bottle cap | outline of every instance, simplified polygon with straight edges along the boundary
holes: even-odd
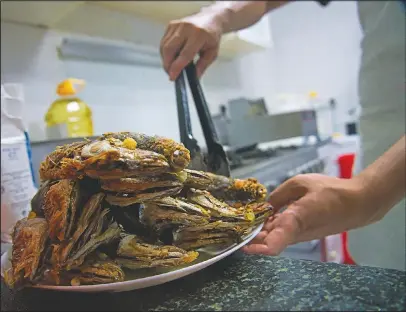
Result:
[[[65,80],[58,84],[56,92],[57,92],[57,94],[61,96],[74,95],[82,90],[85,85],[85,81],[81,79],[69,78]]]

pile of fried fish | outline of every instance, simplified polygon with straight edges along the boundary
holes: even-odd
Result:
[[[17,222],[12,233],[13,243],[11,258],[11,268],[5,272],[5,282],[10,287],[18,288],[35,284],[60,285],[77,285],[111,283],[125,280],[125,271],[164,267],[175,267],[188,264],[196,260],[202,248],[213,246],[227,247],[239,242],[272,213],[272,208],[265,200],[266,188],[254,179],[240,180],[205,172],[188,169],[190,154],[184,145],[167,138],[126,132],[104,134],[93,141],[86,140],[58,147],[42,162],[40,168],[41,186],[31,203],[32,209],[28,217]]]

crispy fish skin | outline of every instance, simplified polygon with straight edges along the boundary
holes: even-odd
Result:
[[[152,189],[157,188],[161,188],[182,187],[183,185],[182,183],[176,175],[168,174],[161,174],[163,175],[155,176],[137,177],[116,179],[106,180],[101,181],[101,188],[104,190],[121,193],[135,193]]]
[[[59,251],[60,253],[58,261],[61,264],[65,263],[71,253],[75,251],[74,247],[78,247],[77,244],[84,232],[88,229],[92,219],[96,216],[98,218],[101,216],[103,219],[103,215],[96,213],[101,211],[101,204],[103,200],[105,195],[102,193],[97,193],[90,198],[86,203],[80,216],[77,222],[72,236],[70,240],[65,242],[62,245]]]
[[[185,186],[201,190],[206,190],[212,192],[215,197],[219,199],[235,201],[243,203],[246,203],[254,201],[262,201],[266,198],[267,192],[266,188],[254,178],[250,178],[245,180],[239,179],[235,179],[207,172],[185,169],[187,176],[185,183]]]
[[[118,152],[119,157],[116,159],[97,159],[97,155],[92,157],[92,162],[86,163],[90,158],[85,160],[85,164],[83,170],[88,177],[104,179],[117,179],[141,175],[153,175],[162,174],[170,171],[171,169],[168,163],[163,155],[151,151],[139,149],[130,149],[118,147],[112,147],[110,148]],[[91,144],[106,144],[107,141],[97,141]]]
[[[60,284],[61,275],[63,271],[68,269],[68,268],[80,266],[85,261],[85,257],[92,253],[92,251],[100,245],[107,244],[115,239],[109,236],[114,235],[107,230],[108,234],[104,233],[105,229],[104,228],[108,221],[107,217],[108,209],[101,209],[101,202],[104,197],[104,193],[99,193],[92,196],[86,203],[77,221],[75,230],[71,238],[66,240],[53,242],[50,254],[51,254],[49,261],[51,265],[50,275],[56,284]]]
[[[86,257],[92,253],[95,249],[104,244],[108,244],[118,237],[120,233],[114,233],[111,231],[104,231],[108,233],[103,233],[105,224],[107,220],[106,218],[108,211],[107,209],[99,210],[97,208],[91,221],[80,237],[80,239],[75,242],[74,249],[69,251],[69,244],[71,240],[66,240],[62,242],[55,243],[51,245],[52,249],[51,250],[50,262],[52,267],[51,274],[58,285],[61,272],[80,266],[84,262]],[[115,235],[117,237],[110,237]]]
[[[72,286],[87,285],[102,284],[118,282],[122,282],[125,278],[125,274],[121,267],[117,263],[110,259],[101,260],[99,259],[89,259],[77,269],[68,272],[71,278],[70,282]]]
[[[117,179],[142,174],[159,174],[171,171],[171,169],[165,157],[161,154],[146,150],[136,149],[129,149],[121,147],[116,147],[106,140],[102,141],[97,140],[93,142],[86,141],[69,144],[59,147],[46,158],[40,165],[40,176],[42,180],[51,180],[80,178],[86,175],[94,178],[109,179]]]
[[[73,228],[77,208],[80,199],[79,192],[79,183],[75,180],[69,180],[65,179],[57,182],[51,186],[45,196],[44,203],[44,214],[49,226],[49,236],[51,240],[57,240],[61,241],[68,237]]]
[[[186,201],[186,199],[175,198],[171,197],[167,197],[159,199],[150,201],[150,203],[155,204],[162,208],[165,208],[187,213],[191,214],[195,214],[206,217],[210,217],[210,212],[206,210],[202,207],[196,204],[190,203]]]
[[[226,218],[223,218],[223,220],[213,221],[205,225],[188,227],[188,226],[178,228],[173,231],[173,243],[178,246],[185,249],[196,248],[206,245],[219,244],[220,239],[224,239],[227,241],[221,244],[232,243],[238,243],[256,227],[273,214],[273,208],[270,203],[264,202],[259,203],[257,202],[244,206],[239,209],[244,215],[251,214],[255,215],[255,219],[251,220],[238,220]]]
[[[235,201],[241,204],[246,204],[251,202],[262,201],[266,199],[267,193],[267,189],[263,184],[259,183],[257,179],[253,178],[246,179],[233,179],[231,185],[226,189],[221,190],[221,189],[212,191],[213,195],[221,199],[231,201]]]
[[[220,220],[216,220],[204,225],[193,227],[183,227],[178,230],[181,231],[193,232],[208,231],[213,230],[222,231],[240,231],[240,224],[244,224],[245,223],[237,222],[229,222]]]
[[[199,236],[202,233],[228,233],[237,234],[237,235],[242,233],[242,228],[239,223],[230,222],[226,222],[219,220],[220,221],[215,221],[204,225],[191,227],[180,227],[174,231],[178,239],[182,239],[191,237],[192,238]]]
[[[37,192],[33,197],[31,201],[31,211],[35,213],[37,217],[45,217],[44,210],[45,201],[45,197],[51,186],[57,182],[48,180],[43,182]]]
[[[35,277],[43,256],[48,237],[48,226],[46,220],[43,218],[24,218],[17,222],[14,228],[12,236],[13,242],[11,263],[12,267],[5,274],[5,282],[11,289],[17,284],[22,284],[33,281]]]
[[[142,212],[142,216],[141,221],[148,225],[152,227],[159,232],[167,227],[171,227],[183,225],[190,226],[194,226],[206,224],[209,222],[209,218],[205,216],[197,215],[179,211],[175,209],[161,208],[158,204],[152,203],[146,203]]]
[[[82,149],[88,142],[85,141],[81,142],[76,142],[57,147],[52,153],[50,153],[40,165],[39,171],[40,179],[44,181],[46,180],[69,179],[77,178],[81,175],[78,171],[75,165],[80,156]],[[66,158],[72,160],[73,165],[69,165],[65,163]]]
[[[60,271],[56,272],[54,268],[49,268],[43,272],[42,278],[36,281],[36,284],[49,285],[69,285],[73,286],[103,284],[124,281],[125,274],[119,265],[113,260],[106,255],[97,251],[95,251],[87,257],[84,263],[77,267],[71,270],[61,269]]]
[[[127,138],[130,138],[136,141],[136,146],[140,149],[148,150],[164,155],[167,160],[171,166],[175,171],[180,171],[187,167],[190,161],[190,153],[188,149],[186,149],[184,145],[175,141],[171,139],[158,136],[149,136],[144,134],[132,132],[120,132],[118,133],[106,133],[102,135],[101,139],[107,139],[111,138],[116,139],[123,141]]]
[[[117,263],[122,266],[131,269],[135,269],[159,267],[172,267],[193,262],[198,257],[199,253],[194,251],[188,252],[175,246],[167,245],[159,246],[146,243],[140,238],[135,235],[125,235],[120,242],[117,252],[118,257],[116,259]]]
[[[241,241],[245,231],[238,223],[218,221],[216,221],[205,225],[193,227],[181,227],[173,231],[173,245],[183,248],[187,250],[194,249],[211,245],[220,245],[237,243]]]
[[[179,180],[176,175],[168,174],[163,175],[148,177],[124,178],[117,180],[101,180],[101,188],[108,191],[106,199],[111,205],[122,206],[129,206],[136,203],[140,203],[178,194],[182,190],[183,185]]]
[[[256,225],[261,223],[265,221],[266,219],[274,214],[274,209],[272,205],[270,203],[266,202],[256,202],[248,204],[247,205],[243,207],[245,214],[249,213],[253,213],[255,216],[255,220],[253,221],[253,225]]]
[[[177,187],[174,187],[169,189],[163,190],[159,190],[152,192],[143,193],[135,194],[122,194],[118,193],[114,194],[107,194],[106,199],[107,202],[112,205],[124,207],[133,205],[139,203],[147,202],[158,199],[178,194],[182,189],[181,185]]]
[[[117,223],[113,223],[102,233],[96,236],[94,232],[88,241],[66,261],[66,265],[65,267],[69,270],[78,267],[84,263],[86,257],[98,248],[99,246],[111,243],[117,239],[119,239],[122,232]]]
[[[209,192],[200,190],[190,189],[187,194],[187,199],[188,197],[189,202],[194,203],[200,206],[209,211],[213,217],[222,218],[229,218],[239,220],[246,220],[247,218],[245,214],[241,211],[219,200],[210,194]]]
[[[208,190],[225,189],[229,187],[232,183],[231,179],[222,175],[218,175],[208,172],[201,171],[189,169],[185,169],[184,171],[187,175],[186,182],[185,180],[185,185],[192,188],[203,190]]]

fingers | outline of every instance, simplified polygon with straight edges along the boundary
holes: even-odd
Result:
[[[280,213],[277,213],[276,215],[269,217],[267,221],[263,226],[262,231],[264,231],[268,232],[272,231],[275,226],[278,223],[274,221],[279,217]]]
[[[196,64],[196,66],[197,76],[200,78],[206,70],[216,59],[218,54],[218,50],[216,48],[212,48],[201,52],[200,55],[199,59]]]
[[[257,234],[255,238],[251,240],[249,244],[256,244],[261,243],[265,240],[264,239],[268,234],[268,232],[266,231],[261,231],[261,232]]]
[[[270,194],[269,201],[272,205],[277,211],[282,208],[290,204],[305,195],[307,191],[307,187],[304,179],[300,176],[296,176],[284,182],[284,183],[279,186]]]
[[[187,65],[193,60],[195,56],[203,46],[204,42],[192,39],[188,39],[180,52],[173,62],[170,65],[168,72],[169,76],[171,80],[175,80],[183,69]]]
[[[242,248],[243,252],[244,252],[248,254],[257,254],[266,255],[270,255],[269,252],[270,252],[268,246],[264,244],[252,244],[250,245],[245,246]]]
[[[179,51],[179,50],[184,44],[186,40],[186,38],[185,37],[174,32],[167,40],[164,40],[164,42],[161,48],[161,53],[163,62],[163,66],[165,70],[165,71],[170,72],[169,71],[174,60]]]
[[[248,254],[260,254],[265,255],[276,256],[280,254],[290,243],[292,239],[292,235],[286,229],[280,228],[276,228],[267,235],[262,242],[253,243],[247,246],[242,250]]]
[[[295,242],[300,235],[302,228],[301,223],[298,218],[297,214],[291,212],[287,210],[273,221],[266,224],[267,229],[260,232],[255,239],[251,241],[251,243],[243,248],[243,251],[249,254],[260,254],[274,256],[278,255],[289,245]],[[269,232],[266,230],[269,228]]]
[[[175,80],[186,65],[192,61],[197,54],[200,54],[199,59],[196,65],[196,70],[199,78],[214,61],[217,57],[218,51],[218,42],[219,40],[216,35],[210,33],[210,31],[205,28],[200,28],[192,23],[191,22],[177,21],[173,21],[167,28],[160,44],[160,49],[164,70],[168,73],[170,80]]]

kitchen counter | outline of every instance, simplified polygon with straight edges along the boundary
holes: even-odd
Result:
[[[108,310],[112,311],[125,310],[227,310],[231,311],[242,310],[302,310],[406,310],[405,272],[376,268],[351,266],[275,257],[249,256],[238,252],[204,270],[178,280],[162,285],[130,292],[120,293],[87,294],[79,293],[61,293],[31,289],[26,289],[19,293],[14,294],[7,289],[3,282],[1,290],[1,311],[52,310]]]

